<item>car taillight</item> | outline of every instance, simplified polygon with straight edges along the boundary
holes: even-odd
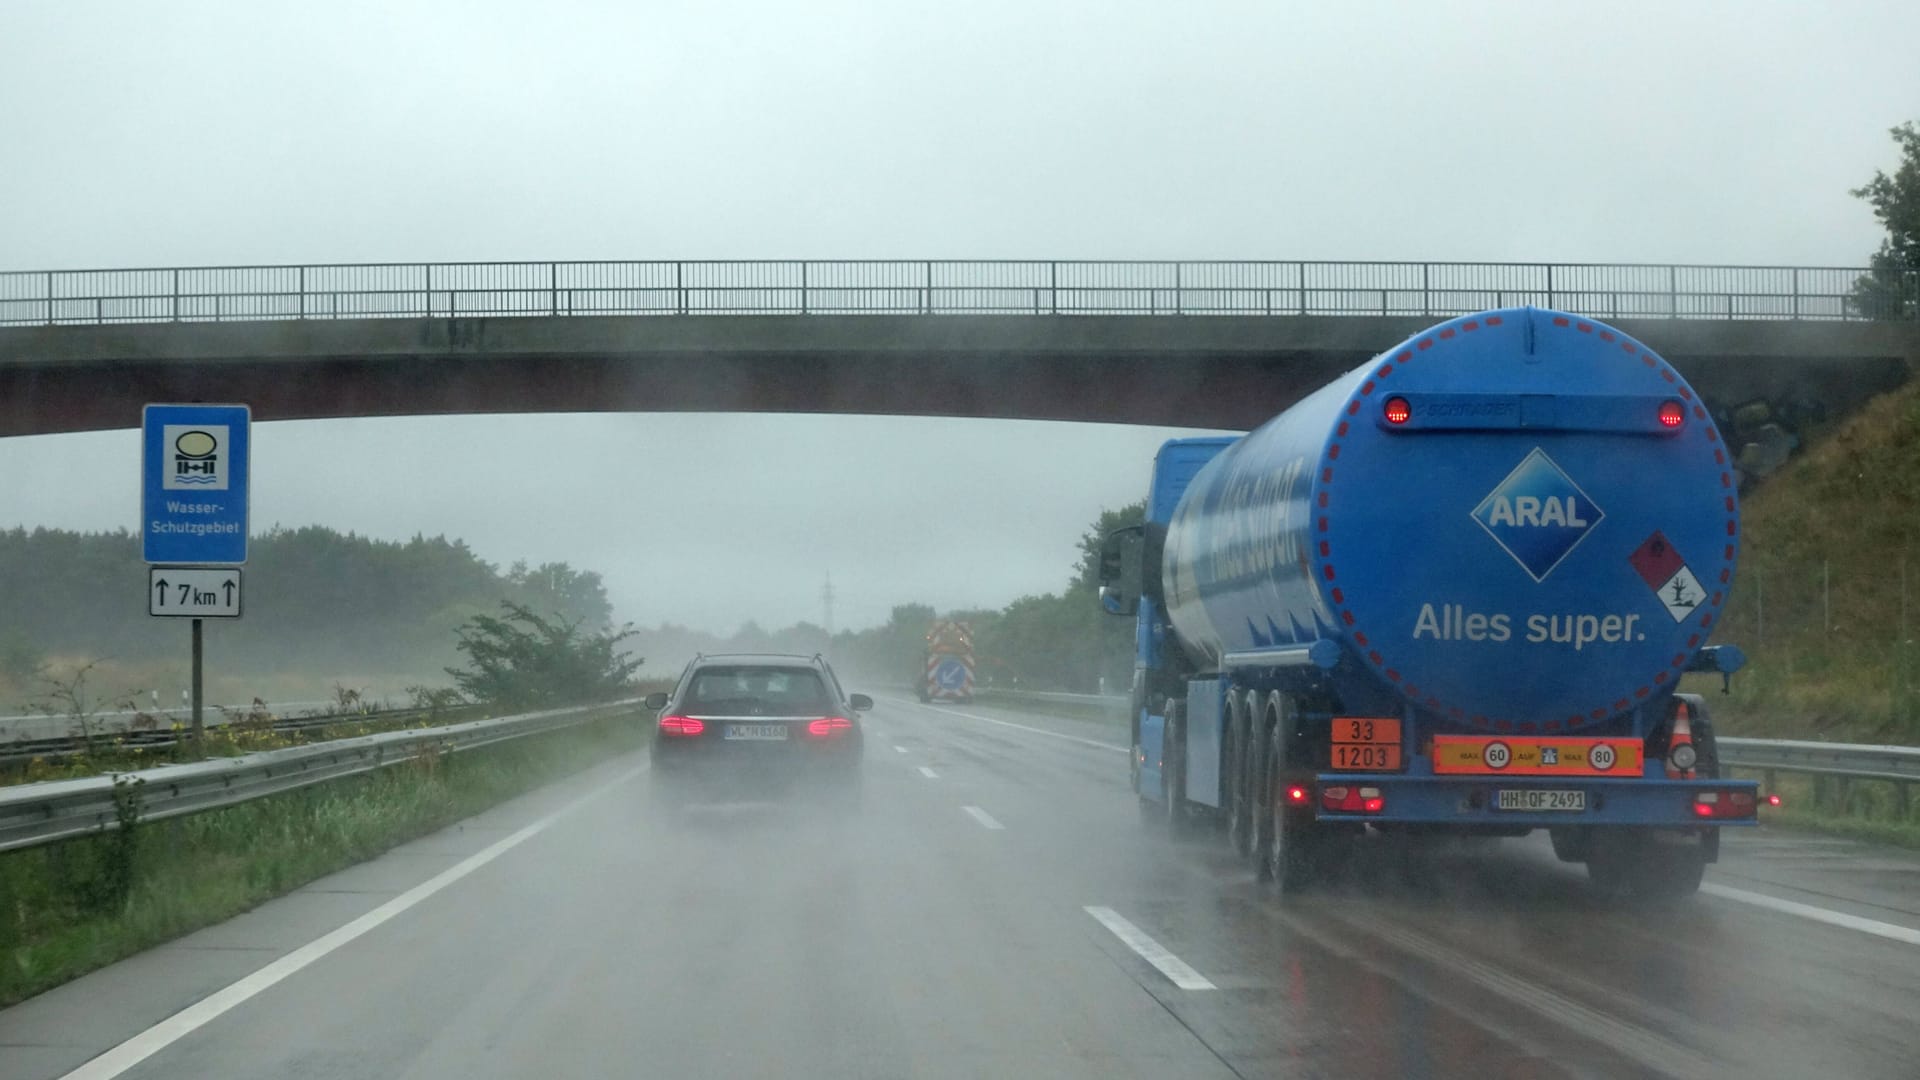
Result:
[[[1378,787],[1352,787],[1335,785],[1321,789],[1321,802],[1323,809],[1334,812],[1379,814],[1384,808],[1384,794]]]
[[[851,721],[842,717],[826,717],[810,721],[807,727],[808,735],[816,737],[828,737],[840,734],[850,730],[852,726]]]
[[[1668,400],[1660,406],[1658,414],[1659,423],[1664,427],[1671,429],[1680,427],[1685,421],[1685,409],[1679,401]]]
[[[664,716],[659,721],[658,728],[662,735],[677,737],[699,736],[704,733],[705,723],[698,719],[681,716]]]
[[[1710,819],[1749,818],[1754,816],[1756,811],[1756,798],[1753,793],[1742,790],[1724,791],[1701,791],[1696,793],[1693,805],[1693,811],[1697,817]]]

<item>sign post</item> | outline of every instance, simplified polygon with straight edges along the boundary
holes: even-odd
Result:
[[[142,431],[142,543],[144,558],[151,566],[148,592],[149,614],[158,617],[190,617],[192,734],[196,748],[204,746],[203,691],[203,618],[208,617],[240,617],[240,565],[246,561],[249,528],[250,452],[250,409],[245,405],[149,404],[144,408]]]

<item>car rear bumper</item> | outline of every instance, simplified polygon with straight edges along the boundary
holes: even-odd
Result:
[[[760,746],[684,745],[656,742],[652,756],[655,783],[688,790],[699,789],[731,796],[769,790],[784,790],[798,785],[843,784],[857,780],[863,754],[858,739],[823,745]]]

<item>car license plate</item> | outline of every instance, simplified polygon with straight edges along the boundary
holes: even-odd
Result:
[[[1583,812],[1586,808],[1586,792],[1581,790],[1555,790],[1503,789],[1496,792],[1496,809],[1504,811],[1558,811]]]
[[[788,737],[788,730],[785,724],[729,724],[726,729],[724,737],[729,740],[785,741]]]

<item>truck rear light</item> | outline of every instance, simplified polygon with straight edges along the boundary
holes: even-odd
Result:
[[[1287,787],[1286,798],[1289,805],[1306,805],[1309,801],[1309,792],[1306,787],[1296,785]]]
[[[1384,798],[1381,789],[1374,787],[1353,787],[1336,785],[1321,788],[1321,807],[1329,811],[1347,813],[1380,813],[1384,808]]]
[[[1404,424],[1410,419],[1411,414],[1410,403],[1403,397],[1396,396],[1386,399],[1383,408],[1383,414],[1388,423],[1396,426]]]
[[[809,736],[818,737],[829,737],[841,734],[850,730],[852,726],[848,719],[841,717],[826,717],[813,720],[808,723],[807,730]]]
[[[705,732],[705,724],[702,720],[681,716],[664,716],[658,722],[659,733],[671,737],[682,737],[699,736]]]
[[[1733,819],[1754,817],[1756,810],[1756,795],[1743,789],[1722,791],[1697,791],[1693,803],[1693,811],[1696,817],[1714,819]]]
[[[1663,428],[1676,429],[1684,423],[1685,417],[1685,409],[1679,401],[1667,400],[1659,407],[1658,418]]]
[[[1779,807],[1783,805],[1781,797],[1777,794],[1769,794],[1764,798],[1768,806],[1775,807]]]

